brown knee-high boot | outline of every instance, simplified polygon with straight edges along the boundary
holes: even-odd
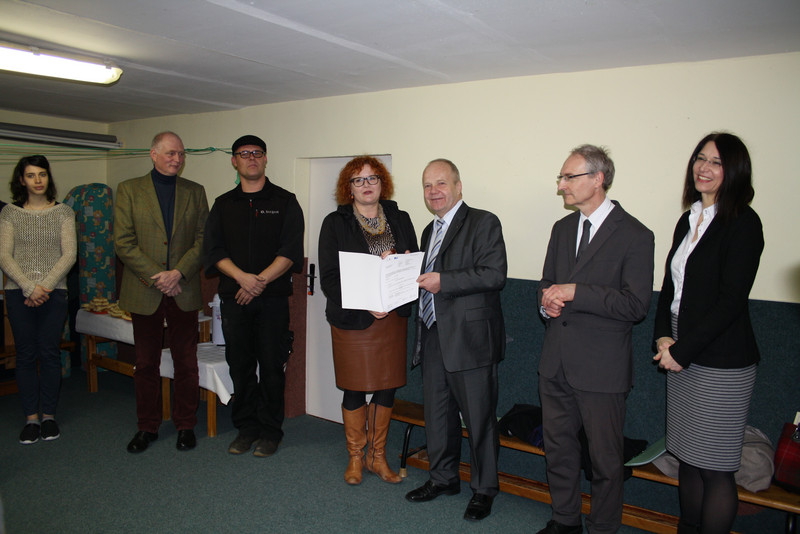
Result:
[[[350,411],[342,407],[343,419],[347,443],[347,447],[350,457],[349,463],[344,476],[346,483],[353,485],[357,485],[361,483],[365,457],[364,448],[367,442],[366,425],[366,420],[367,406],[365,405],[357,409]]]
[[[366,460],[366,469],[380,477],[383,481],[391,483],[398,483],[402,481],[402,478],[388,466],[385,456],[385,449],[388,430],[391,417],[392,409],[373,403],[368,404],[367,436],[368,444]]]

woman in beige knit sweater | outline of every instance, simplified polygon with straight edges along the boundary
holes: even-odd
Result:
[[[0,213],[0,268],[6,275],[5,298],[16,349],[16,377],[26,421],[19,440],[23,444],[33,444],[41,438],[46,441],[57,439],[61,431],[54,420],[61,379],[60,339],[67,313],[66,275],[76,260],[77,246],[74,213],[70,207],[55,201],[56,191],[48,161],[43,155],[21,157],[9,182],[13,203],[4,207]]]

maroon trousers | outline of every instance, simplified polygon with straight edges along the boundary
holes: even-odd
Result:
[[[134,379],[138,424],[138,430],[156,433],[162,420],[161,408],[162,404],[160,368],[165,318],[171,354],[174,365],[174,371],[172,419],[177,430],[193,429],[197,421],[196,414],[199,402],[199,383],[197,357],[198,311],[187,312],[180,309],[173,298],[164,296],[156,312],[151,315],[132,314],[136,359]]]

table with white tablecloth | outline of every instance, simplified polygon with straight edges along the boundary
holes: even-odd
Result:
[[[133,363],[121,361],[113,358],[102,356],[97,352],[97,344],[107,342],[119,342],[134,345],[133,325],[131,321],[113,317],[106,313],[96,313],[81,309],[76,314],[76,331],[84,335],[87,343],[87,377],[89,392],[97,392],[97,371],[98,367],[133,376],[134,368]],[[200,313],[198,330],[200,343],[210,341],[210,318]]]
[[[199,343],[197,349],[199,383],[202,393],[206,396],[207,406],[207,417],[208,437],[216,437],[216,404],[217,398],[224,404],[228,404],[233,393],[233,386],[225,356],[225,347],[216,345],[212,343]],[[169,349],[164,349],[162,353],[160,371],[162,378],[162,396],[164,420],[169,419],[170,412],[170,381],[174,376],[173,363]]]
[[[84,335],[87,345],[87,377],[89,392],[97,392],[98,385],[97,378],[97,368],[100,367],[133,377],[134,367],[132,363],[126,362],[100,355],[97,351],[97,344],[111,341],[134,344],[133,327],[131,321],[113,317],[106,313],[100,314],[81,309],[76,314],[76,331]]]
[[[98,367],[132,376],[135,368],[134,364],[99,355],[97,351],[97,344],[112,341],[134,344],[133,328],[132,322],[105,314],[99,314],[79,309],[76,319],[76,330],[85,336],[87,343],[87,379],[90,392],[97,392],[98,387],[97,374]],[[202,399],[207,400],[208,435],[212,437],[216,435],[216,404],[217,398],[226,405],[232,394],[233,389],[224,355],[224,348],[208,343],[210,326],[210,318],[200,314],[199,326],[198,365]],[[167,421],[170,417],[169,381],[173,376],[173,365],[169,349],[163,349],[161,367],[163,402],[163,418]]]

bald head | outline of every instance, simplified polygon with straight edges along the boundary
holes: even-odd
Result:
[[[451,161],[444,159],[437,159],[430,162],[426,167],[423,173],[423,188],[426,205],[430,211],[440,217],[448,213],[462,198],[462,186],[458,169]]]
[[[158,134],[153,138],[150,153],[155,169],[160,173],[167,176],[175,176],[179,173],[185,162],[185,152],[183,143],[179,136],[172,132],[166,131]]]

